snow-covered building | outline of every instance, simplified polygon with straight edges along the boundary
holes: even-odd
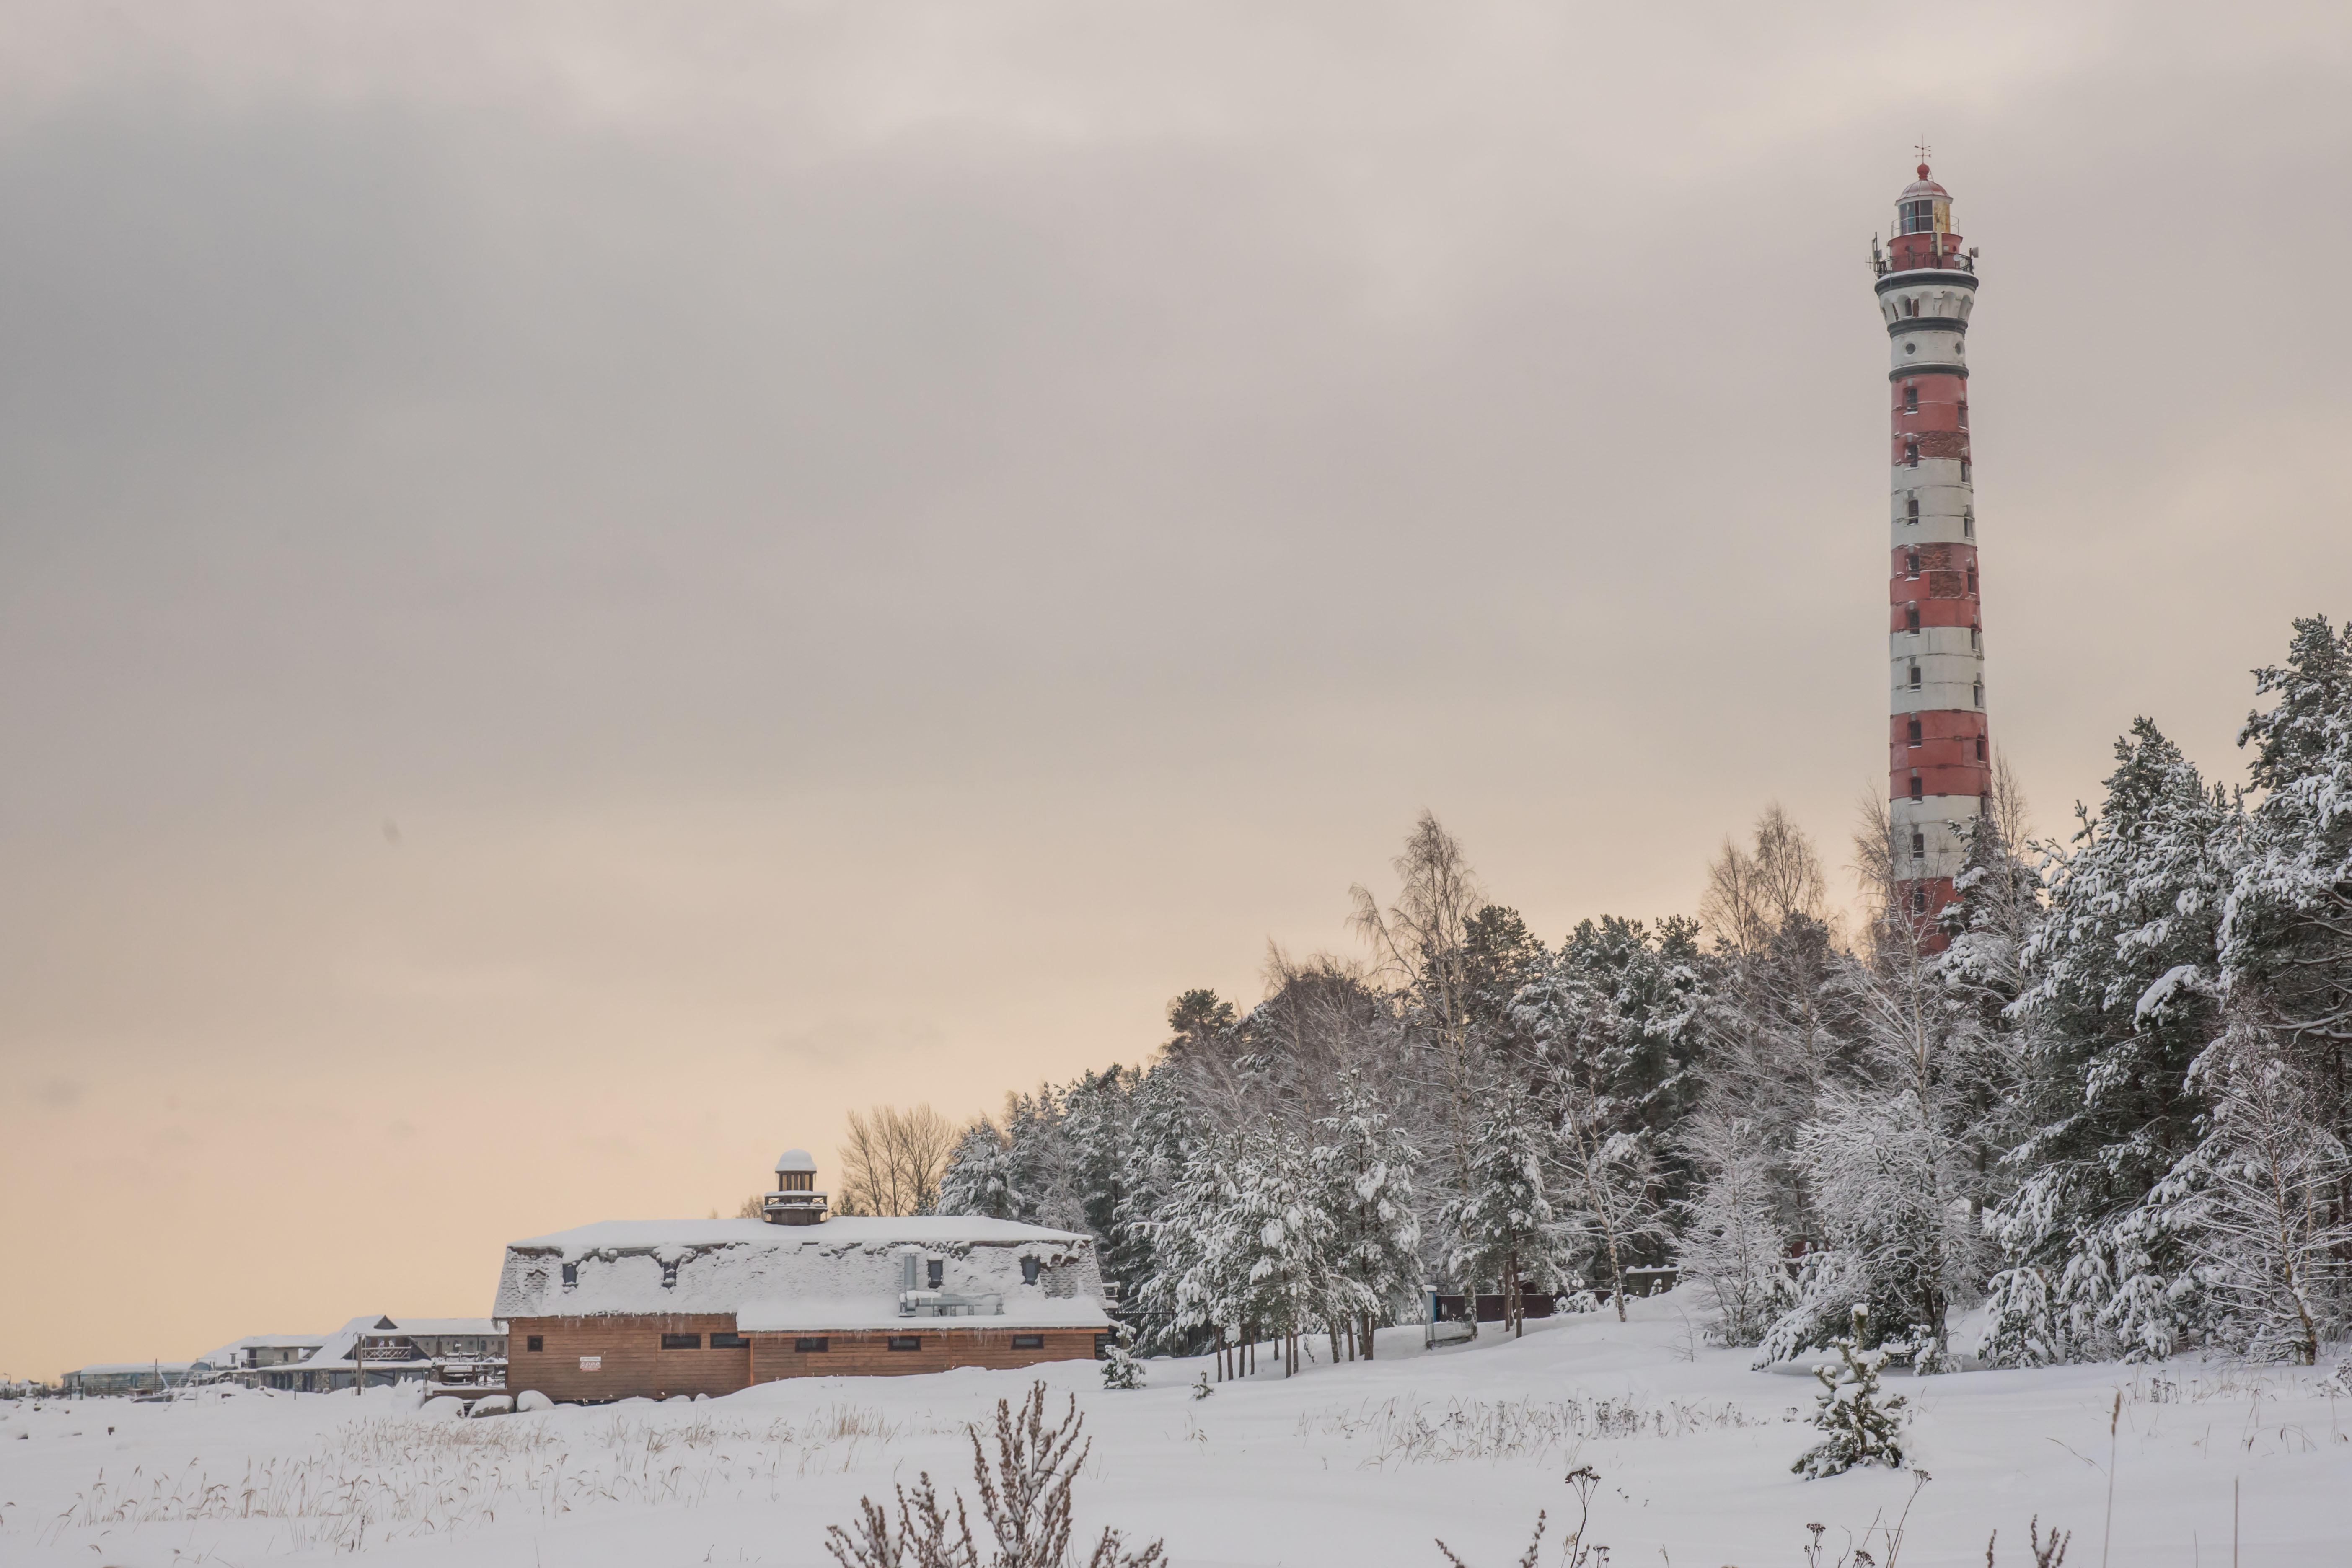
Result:
[[[216,1370],[211,1363],[201,1360],[191,1363],[95,1363],[62,1374],[63,1391],[69,1396],[148,1394],[178,1387],[205,1379]]]
[[[515,1242],[508,1247],[495,1310],[509,1327],[509,1390],[536,1390],[560,1401],[598,1402],[635,1395],[731,1393],[757,1383],[794,1376],[922,1373],[963,1366],[1012,1367],[1097,1356],[1111,1327],[1090,1236],[979,1216],[827,1217],[808,1155],[794,1150],[777,1163],[778,1188],[766,1195],[767,1218],[605,1222]]]
[[[323,1336],[257,1336],[237,1342],[240,1349],[250,1347],[255,1359],[237,1363],[236,1379],[248,1385],[299,1392],[329,1392],[355,1385],[363,1373],[371,1384],[406,1379],[431,1379],[446,1373],[453,1363],[462,1363],[469,1373],[477,1366],[497,1364],[506,1354],[507,1325],[488,1318],[420,1318],[370,1314],[352,1319],[334,1333]],[[284,1353],[298,1345],[308,1345],[299,1356]]]
[[[240,1382],[256,1385],[260,1372],[305,1361],[325,1343],[328,1336],[318,1334],[252,1334],[216,1350],[203,1358],[214,1367],[226,1370]]]

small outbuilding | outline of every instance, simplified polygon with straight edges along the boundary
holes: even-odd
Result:
[[[495,1311],[509,1328],[508,1389],[572,1402],[736,1392],[753,1384],[793,1376],[909,1373],[967,1366],[1013,1368],[1099,1355],[1111,1329],[1090,1236],[981,1216],[827,1217],[810,1157],[796,1149],[777,1163],[778,1186],[765,1196],[766,1218],[605,1222],[516,1242],[508,1247]]]

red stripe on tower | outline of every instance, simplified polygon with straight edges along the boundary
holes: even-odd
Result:
[[[1916,181],[1898,198],[1895,229],[1886,253],[1874,255],[1876,293],[1890,337],[1892,574],[1890,586],[1890,816],[1899,893],[1916,920],[1928,921],[1954,896],[1953,879],[1966,863],[1969,831],[1983,812],[1990,778],[1983,670],[1981,602],[1969,426],[1969,379],[1964,341],[1978,286],[1975,251],[1965,251],[1950,223],[1950,195],[1921,163]]]

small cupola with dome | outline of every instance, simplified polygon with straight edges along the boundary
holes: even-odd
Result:
[[[827,1194],[814,1189],[817,1165],[806,1150],[792,1149],[778,1158],[774,1166],[775,1188],[763,1194],[763,1217],[771,1224],[802,1226],[819,1224],[826,1218]]]

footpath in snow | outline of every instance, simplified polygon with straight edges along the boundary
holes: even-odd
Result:
[[[2098,1563],[2113,1467],[2114,1568],[2201,1568],[2231,1562],[2233,1487],[2243,1568],[2352,1564],[2352,1394],[2332,1372],[2195,1362],[1887,1378],[1910,1402],[1913,1472],[1872,1470],[1807,1482],[1789,1468],[1813,1439],[1810,1377],[1749,1371],[1750,1352],[1708,1348],[1678,1293],[1634,1303],[1633,1322],[1584,1314],[1424,1353],[1419,1328],[1382,1331],[1380,1361],[1261,1375],[1192,1396],[1205,1361],[1151,1361],[1146,1389],[1107,1392],[1091,1363],[1047,1369],[1055,1408],[1075,1393],[1095,1446],[1076,1494],[1081,1538],[1113,1524],[1132,1542],[1164,1537],[1174,1568],[1348,1563],[1442,1568],[1438,1536],[1475,1568],[1517,1563],[1539,1508],[1550,1514],[1545,1563],[1577,1518],[1570,1469],[1598,1472],[1587,1541],[1608,1544],[1612,1568],[1795,1568],[1820,1522],[1823,1568],[1854,1545],[1888,1563],[1885,1527],[1908,1510],[1901,1568],[1979,1568],[1996,1530],[1998,1564],[2029,1565],[2028,1520],[2074,1531],[2072,1568]],[[368,1557],[499,1568],[644,1568],[709,1562],[824,1565],[824,1530],[920,1473],[971,1494],[967,1422],[990,1421],[999,1398],[1019,1403],[1034,1374],[965,1371],[928,1376],[779,1382],[717,1401],[635,1402],[467,1420],[418,1408],[414,1390],[311,1395],[214,1390],[172,1403],[24,1401],[0,1413],[0,1564],[119,1568]]]

